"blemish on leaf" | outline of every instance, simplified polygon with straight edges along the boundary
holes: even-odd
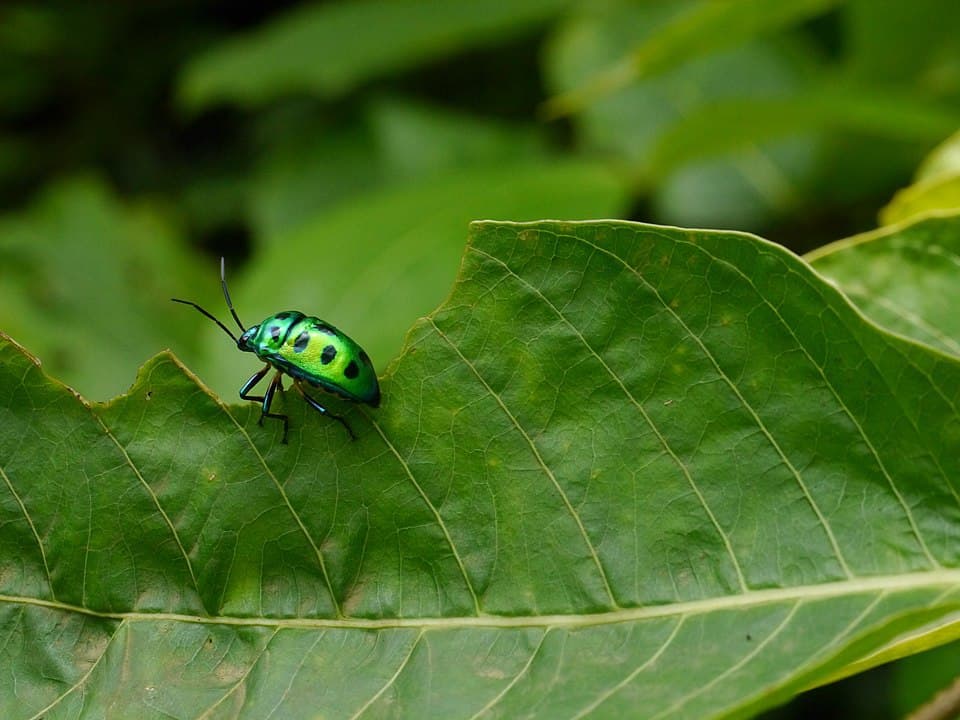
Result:
[[[215,677],[222,682],[234,682],[243,677],[248,672],[248,668],[244,665],[239,663],[232,663],[224,661],[218,664],[214,673]]]

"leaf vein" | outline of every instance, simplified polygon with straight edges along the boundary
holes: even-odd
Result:
[[[281,706],[289,695],[291,689],[297,677],[302,670],[307,660],[317,646],[324,637],[325,633],[321,632],[316,637],[310,647],[300,658],[295,669],[291,672],[286,686],[277,701],[263,720],[270,720]]]
[[[940,563],[934,557],[928,548],[905,498],[887,469],[878,451],[861,424],[854,415],[827,376],[822,366],[816,362],[789,324],[774,305],[762,293],[750,277],[733,264],[706,251],[694,243],[680,240],[681,243],[689,246],[696,252],[700,252],[711,260],[728,268],[741,277],[753,290],[758,299],[772,311],[782,326],[791,336],[810,364],[814,367],[844,413],[854,426],[874,458],[881,472],[905,513],[913,533],[921,549],[929,562],[935,567],[940,567]],[[959,506],[960,498],[950,483],[937,458],[931,454],[932,459],[937,466],[952,492]],[[878,374],[886,383],[886,376],[874,365]],[[809,285],[809,281],[799,274],[795,273],[804,282]],[[910,423],[918,430],[911,418]],[[897,397],[898,393],[892,393],[892,397]],[[905,417],[910,418],[909,414],[905,412]]]
[[[229,410],[227,406],[218,398],[211,396],[227,417],[232,421],[246,441],[269,477],[275,486],[288,510],[315,553],[322,575],[327,587],[336,616],[342,617],[342,611],[327,570],[323,555],[319,547],[290,501],[283,486],[271,469],[248,433]]]
[[[835,646],[840,646],[840,642],[856,629],[860,624],[880,602],[886,598],[888,594],[887,590],[881,589],[856,617],[851,620],[844,628],[831,638],[831,642],[822,649],[828,649]]]
[[[542,634],[538,643],[522,668],[521,667],[508,684],[504,687],[483,707],[471,716],[468,720],[475,720],[499,703],[509,692],[526,674],[529,670],[544,644],[545,640],[551,629],[547,628]]]
[[[4,468],[0,465],[0,473],[21,510],[30,528],[39,548],[50,592],[51,597],[55,602],[57,599],[53,581],[43,544],[32,518],[29,513],[21,497],[17,492]]]
[[[681,471],[704,509],[725,547],[727,553],[736,572],[741,591],[745,591],[749,589],[742,569],[733,549],[730,539],[720,524],[685,464],[677,455],[659,428],[643,407],[626,386],[622,379],[593,347],[579,330],[544,294],[501,260],[471,245],[471,250],[501,265],[505,271],[515,278],[554,312],[557,316],[576,336],[581,343],[600,363],[608,374],[617,384],[625,396],[635,407],[657,438],[661,445]]]
[[[656,720],[673,713],[723,680],[738,671],[755,658],[772,642],[773,642],[788,625],[802,605],[802,601],[798,600],[792,604],[791,609],[774,629],[748,653],[726,670],[715,677],[710,681],[696,688],[693,692],[689,693],[678,699],[675,703],[651,718],[650,720]]]
[[[393,674],[387,680],[378,691],[374,694],[351,716],[349,720],[356,720],[363,714],[375,703],[377,699],[393,685],[399,676],[409,663],[414,653],[425,633],[425,629],[421,629],[414,639],[407,653],[401,661]]]
[[[408,464],[401,456],[396,448],[373,418],[367,417],[385,444],[404,470],[408,478],[423,500],[433,515],[444,536],[458,566],[467,588],[473,600],[475,611],[478,616],[483,614],[477,594],[470,579],[463,560],[446,524],[438,510],[415,477]]]
[[[913,593],[935,589],[952,594],[960,585],[960,569],[951,570],[941,569],[893,575],[864,576],[832,582],[777,588],[754,590],[745,593],[678,602],[668,604],[631,607],[594,613],[504,615],[432,616],[379,618],[345,617],[339,618],[220,616],[195,615],[169,612],[101,611],[84,606],[29,597],[0,594],[0,603],[28,605],[104,619],[152,622],[172,621],[200,625],[257,627],[362,629],[369,630],[424,627],[446,629],[474,627],[587,627],[681,615],[691,615],[789,602],[799,599],[828,599],[886,590]]]
[[[100,416],[90,408],[91,414],[122,455],[126,464],[134,473],[143,487],[149,495],[170,531],[184,561],[198,598],[202,598],[197,578],[191,561],[185,547],[173,522],[162,506],[158,497],[150,485],[143,476],[138,468],[132,460],[127,451]]]
[[[81,677],[46,706],[32,716],[29,720],[41,720],[54,708],[75,691],[84,685],[103,659],[108,653],[114,641],[117,637],[129,624],[127,619],[121,619],[107,643],[106,643],[102,652]]]
[[[538,464],[549,479],[559,495],[568,512],[574,521],[595,565],[609,600],[613,607],[619,607],[598,554],[580,517],[569,498],[544,460],[532,439],[500,397],[486,381],[474,365],[436,324],[432,318],[428,317],[428,321],[437,333],[456,354],[462,363],[471,371],[487,392],[496,402],[526,442]]]
[[[211,716],[212,712],[226,700],[245,682],[249,675],[260,661],[274,639],[282,628],[278,626],[274,628],[274,631],[257,654],[252,660],[247,668],[232,686],[214,703],[198,716],[196,720],[202,720]]]
[[[634,680],[638,675],[656,662],[672,643],[678,634],[686,619],[681,616],[668,636],[651,656],[632,671],[618,683],[603,693],[590,704],[579,711],[576,715],[572,716],[570,720],[578,720],[590,713]]]
[[[799,473],[778,443],[757,412],[741,393],[739,388],[720,366],[715,356],[670,305],[664,299],[656,288],[635,268],[616,254],[583,238],[572,236],[566,236],[573,240],[586,244],[614,259],[635,275],[646,288],[653,294],[663,307],[683,329],[686,334],[694,341],[713,366],[718,375],[733,392],[744,409],[748,412],[759,429],[792,475],[825,532],[834,554],[844,573],[849,578],[854,577],[842,552],[834,532]]]

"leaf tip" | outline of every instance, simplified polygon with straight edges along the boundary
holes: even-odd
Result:
[[[4,332],[0,331],[0,341],[11,345],[15,351],[21,354],[38,368],[42,366],[41,360],[22,345]]]

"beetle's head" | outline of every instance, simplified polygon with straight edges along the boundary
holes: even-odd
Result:
[[[259,330],[259,325],[253,325],[245,330],[238,339],[237,344],[238,348],[242,351],[251,352],[255,352],[254,339]]]

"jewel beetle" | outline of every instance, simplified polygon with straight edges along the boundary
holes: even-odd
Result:
[[[277,389],[284,393],[283,375],[290,376],[294,387],[311,408],[340,422],[354,440],[356,436],[344,418],[332,413],[306,391],[303,383],[351,401],[377,407],[380,403],[380,391],[376,372],[368,355],[351,337],[321,319],[292,310],[271,315],[258,324],[245,328],[232,304],[225,277],[225,260],[221,257],[221,285],[227,307],[242,332],[238,338],[215,316],[192,301],[170,298],[175,302],[191,306],[210,319],[229,335],[241,351],[254,353],[266,364],[248,379],[239,390],[240,399],[261,403],[260,426],[265,416],[282,420],[284,428],[282,442],[287,443],[289,419],[285,414],[271,412],[271,406]],[[250,395],[251,391],[272,369],[276,371],[263,395]]]

